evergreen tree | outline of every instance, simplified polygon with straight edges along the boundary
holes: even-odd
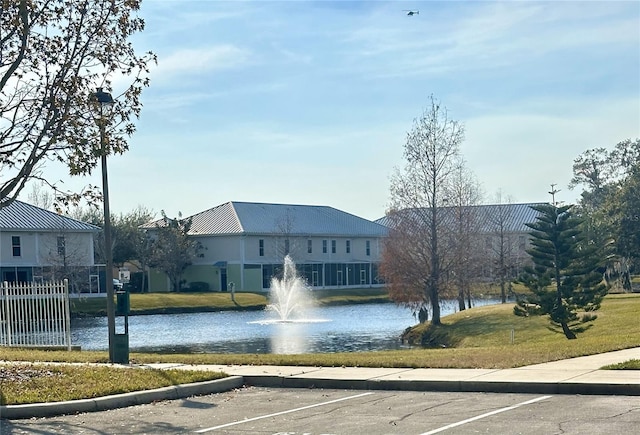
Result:
[[[596,316],[590,312],[597,310],[607,290],[603,282],[601,263],[601,249],[587,239],[582,229],[583,220],[575,216],[571,210],[572,206],[557,207],[549,203],[531,207],[540,213],[535,222],[526,225],[531,228],[532,248],[527,251],[531,257],[533,264],[525,269],[519,280],[532,291],[532,295],[521,298],[514,309],[515,314],[520,315],[536,314],[549,315],[552,326],[561,328],[567,339],[576,339],[576,333],[586,330],[584,323],[595,320]],[[587,312],[579,316],[579,311]]]

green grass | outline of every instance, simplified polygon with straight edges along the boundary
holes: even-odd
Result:
[[[172,313],[181,312],[197,312],[231,310],[263,310],[268,300],[265,295],[253,293],[235,293],[235,304],[231,299],[230,293],[160,293],[130,294],[131,315]],[[106,298],[80,298],[71,300],[71,311],[73,316],[95,316],[106,315]]]
[[[131,315],[194,312],[221,311],[226,310],[263,310],[268,302],[267,294],[249,293],[239,292],[235,294],[235,304],[231,299],[231,294],[226,292],[208,292],[204,293],[156,293],[130,294]],[[384,302],[389,302],[388,295],[385,289],[354,289],[352,290],[313,291],[313,295],[319,305],[330,305]],[[73,316],[106,316],[106,298],[80,298],[71,300],[71,310]]]
[[[314,290],[313,295],[318,304],[326,306],[333,305],[355,304],[364,303],[377,303],[390,302],[387,290],[385,289],[351,289],[347,290]]]
[[[224,378],[225,374],[218,372],[176,370],[162,370],[134,368],[120,368],[109,366],[77,365],[27,364],[25,363],[0,365],[0,404],[7,405],[61,401],[83,399],[157,388],[168,386]]]
[[[605,366],[604,369],[613,370],[640,370],[640,360],[636,359],[634,359],[621,363]]]

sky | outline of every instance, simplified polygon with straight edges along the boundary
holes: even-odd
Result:
[[[171,217],[191,215],[230,201],[239,201],[330,206],[373,221],[383,216],[389,204],[390,175],[403,165],[403,146],[414,119],[421,116],[432,94],[466,130],[460,152],[484,189],[486,203],[493,203],[498,190],[515,202],[550,201],[551,184],[556,184],[556,199],[572,204],[579,197],[580,189],[568,190],[573,160],[589,148],[614,146],[623,139],[640,137],[640,1],[445,1],[288,1],[144,0],[140,13],[147,27],[132,40],[140,52],[151,50],[159,56],[142,99],[144,107],[128,152],[108,159],[111,212],[127,213],[140,205]],[[99,167],[93,177],[72,179],[52,163],[44,172],[51,181],[62,180],[64,188],[77,189],[88,183],[101,185]],[[408,16],[405,10],[420,10],[418,15]]]

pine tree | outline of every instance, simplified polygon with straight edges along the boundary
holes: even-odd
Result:
[[[531,207],[540,213],[535,222],[529,224],[532,248],[528,252],[534,264],[526,268],[518,280],[531,290],[532,294],[519,300],[514,310],[515,314],[520,315],[536,314],[549,315],[552,325],[561,328],[567,339],[576,339],[576,333],[586,330],[585,323],[595,320],[597,316],[591,313],[599,308],[607,289],[603,282],[601,250],[587,239],[582,229],[583,221],[572,213],[571,206],[556,206],[548,204]]]

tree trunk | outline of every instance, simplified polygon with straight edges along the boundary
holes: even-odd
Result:
[[[501,303],[504,304],[506,303],[506,294],[505,281],[504,277],[501,277],[500,285],[501,289]]]
[[[561,322],[561,324],[564,334],[567,339],[575,339],[577,338],[574,332],[570,330],[567,323],[565,322]]]
[[[432,279],[429,285],[429,298],[431,302],[432,308],[432,318],[431,323],[434,325],[441,325],[440,310],[438,290],[438,287],[435,280]]]
[[[465,292],[464,287],[463,285],[459,285],[458,293],[458,297],[459,311],[463,311],[466,309],[465,300]]]
[[[428,310],[427,308],[423,307],[421,307],[418,313],[418,318],[420,323],[426,323],[428,320],[429,315]]]
[[[431,244],[431,270],[429,284],[429,297],[432,307],[432,319],[431,323],[434,325],[441,325],[440,313],[439,296],[440,262],[438,251],[437,216],[436,198],[437,200],[436,191],[437,181],[434,176],[432,187],[430,232]]]

